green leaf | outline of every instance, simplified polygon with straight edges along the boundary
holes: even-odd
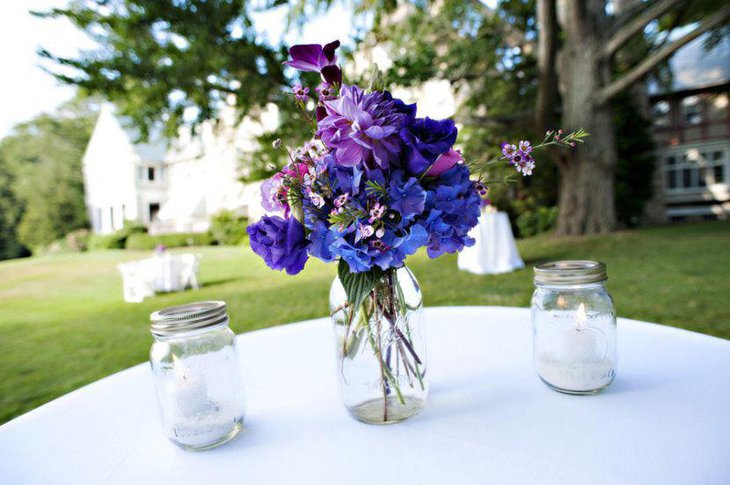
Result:
[[[367,296],[373,289],[379,280],[383,277],[384,273],[380,268],[375,267],[371,270],[366,272],[354,273],[350,272],[349,264],[345,260],[341,259],[338,266],[338,276],[346,292],[348,302],[352,305],[352,316],[355,313]]]

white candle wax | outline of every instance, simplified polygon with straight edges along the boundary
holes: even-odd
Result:
[[[198,413],[189,417],[173,417],[165,423],[168,430],[167,434],[177,442],[181,444],[195,448],[211,444],[217,441],[242,425],[243,417],[240,407],[231,403],[225,404],[219,404],[208,401],[206,412]]]
[[[611,382],[615,372],[612,361],[604,358],[600,359],[573,361],[551,352],[545,352],[537,355],[536,360],[537,373],[546,381],[555,387],[570,391],[589,391],[602,388]]]
[[[189,376],[185,375],[168,385],[167,392],[168,396],[175,404],[177,408],[183,416],[188,417],[204,412],[207,408],[208,398],[207,391],[207,387],[204,380],[196,376]]]
[[[570,391],[588,391],[598,389],[610,383],[614,375],[614,363],[606,355],[607,343],[605,333],[599,328],[603,321],[594,317],[589,326],[584,304],[580,304],[575,312],[561,312],[551,315],[555,319],[550,334],[552,344],[536,355],[536,368],[541,377],[555,387]]]

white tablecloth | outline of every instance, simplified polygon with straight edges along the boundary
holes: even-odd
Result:
[[[460,252],[458,258],[458,268],[462,270],[477,274],[496,274],[509,272],[525,266],[518,252],[507,214],[503,212],[484,212],[480,217],[478,225],[468,234],[475,239],[475,244]]]
[[[140,365],[92,384],[41,407],[0,427],[0,483],[5,484],[277,484],[461,484],[508,483],[713,484],[728,483],[730,468],[730,342],[672,328],[626,320],[619,323],[619,371],[614,385],[598,396],[567,396],[550,390],[540,382],[532,367],[529,313],[527,309],[488,307],[427,309],[427,325],[431,394],[425,412],[409,421],[389,426],[364,425],[350,418],[339,403],[330,324],[323,319],[245,334],[239,337],[250,405],[245,429],[237,439],[215,450],[196,453],[182,451],[163,437],[158,425],[156,404],[148,364]]]

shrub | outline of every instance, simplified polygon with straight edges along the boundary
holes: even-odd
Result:
[[[68,233],[63,239],[65,240],[65,244],[69,251],[74,252],[82,252],[88,250],[88,244],[90,236],[90,231],[87,229],[78,229]]]
[[[88,241],[88,250],[124,249],[125,243],[126,237],[121,237],[116,233],[106,235],[98,234],[90,234]]]
[[[233,211],[227,210],[222,210],[211,218],[211,231],[213,239],[217,244],[226,245],[236,245],[242,243],[245,239],[247,235],[246,230],[248,223],[248,219],[242,216],[236,215]]]
[[[125,247],[128,249],[143,250],[150,250],[155,248],[159,245],[163,245],[167,247],[203,246],[213,244],[213,239],[210,233],[207,232],[203,233],[184,233],[170,234],[152,235],[144,233],[136,233],[131,235],[127,238]]]
[[[557,220],[558,211],[557,207],[552,207],[538,206],[532,197],[522,201],[516,201],[515,208],[519,214],[516,221],[517,226],[521,237],[531,237],[541,233],[547,232],[553,229]]]
[[[147,233],[147,227],[135,221],[125,220],[123,228],[115,233],[126,240],[130,235],[134,234],[143,233]]]
[[[125,221],[123,228],[111,234],[106,235],[92,234],[88,237],[87,249],[92,250],[117,249],[124,249],[126,246],[126,242],[129,237],[134,234],[146,234],[148,229],[144,226],[134,221]]]

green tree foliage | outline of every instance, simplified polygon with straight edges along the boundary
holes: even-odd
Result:
[[[9,184],[4,184],[0,179],[0,204],[11,207],[8,213],[2,210],[3,218],[15,218],[17,225],[8,225],[13,231],[13,239],[27,248],[37,249],[75,229],[84,227],[88,224],[85,206],[81,160],[91,133],[94,119],[88,106],[82,106],[77,103],[66,106],[53,115],[43,114],[30,121],[16,126],[13,133],[0,142],[0,178],[5,174]],[[18,255],[17,250],[3,255],[9,257]]]
[[[150,128],[161,120],[165,122],[168,135],[174,135],[177,128],[187,120],[198,122],[215,118],[220,107],[233,98],[242,116],[253,107],[264,104],[275,96],[284,81],[281,62],[285,53],[260,41],[251,18],[249,2],[242,0],[76,0],[66,8],[35,14],[50,17],[64,17],[86,32],[99,45],[98,49],[84,52],[77,58],[59,57],[50,50],[42,49],[39,54],[56,62],[53,73],[60,81],[81,87],[84,92],[99,94],[114,102],[122,114],[130,117],[140,127],[143,138],[147,136]]]
[[[618,220],[622,225],[633,226],[638,224],[644,213],[644,208],[647,202],[653,196],[652,183],[656,163],[654,152],[656,148],[652,138],[651,128],[652,123],[641,111],[630,93],[625,93],[616,98],[613,104],[617,137],[618,161],[616,176],[615,199]]]
[[[29,251],[17,240],[17,227],[20,221],[21,209],[18,201],[12,189],[16,179],[15,174],[15,166],[3,155],[0,144],[0,260],[21,257],[29,255]]]

